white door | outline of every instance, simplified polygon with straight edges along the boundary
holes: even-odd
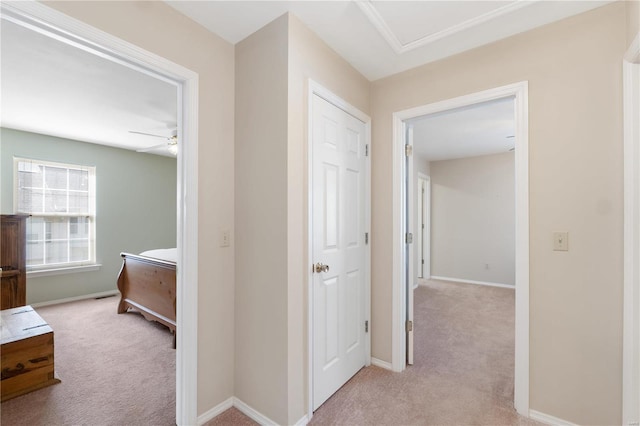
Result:
[[[414,308],[414,288],[413,284],[415,263],[414,254],[414,245],[413,240],[416,236],[417,230],[413,229],[416,222],[414,216],[414,177],[413,158],[411,157],[414,145],[414,129],[412,125],[407,125],[406,130],[406,144],[410,149],[406,150],[405,165],[406,174],[405,179],[405,196],[407,217],[405,219],[405,231],[407,235],[412,237],[405,239],[405,257],[406,261],[405,278],[406,310],[406,349],[407,347],[406,362],[409,366],[414,364],[414,335],[413,330]]]
[[[423,208],[424,204],[425,190],[424,179],[419,176],[417,188],[418,193],[417,208],[417,215],[416,217],[418,221],[416,228],[417,236],[417,278],[424,278],[423,266],[424,264],[424,255],[423,251],[424,243],[424,213]]]
[[[313,95],[312,145],[312,247],[313,271],[313,411],[317,408],[365,365],[366,356],[365,327],[365,287],[368,274],[365,270],[367,252],[365,239],[366,213],[366,129],[365,124],[317,95]]]

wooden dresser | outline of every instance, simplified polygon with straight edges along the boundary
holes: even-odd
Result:
[[[1,298],[0,308],[2,310],[26,305],[26,219],[30,216],[26,215],[0,215],[0,226],[1,230],[0,245],[0,267],[2,268],[1,277],[0,300]]]

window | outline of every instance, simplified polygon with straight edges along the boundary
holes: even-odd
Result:
[[[14,163],[15,198],[14,203],[16,213],[32,215],[27,221],[27,258],[26,262],[28,270],[45,270],[87,265],[95,263],[95,167],[91,167],[15,158]]]

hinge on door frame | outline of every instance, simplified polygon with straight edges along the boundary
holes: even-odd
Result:
[[[365,156],[369,156],[369,146],[367,143],[365,146]]]
[[[405,236],[405,243],[408,244],[412,244],[413,242],[413,237],[412,233],[406,233]]]
[[[405,155],[408,157],[412,156],[412,153],[413,149],[412,145],[408,144],[406,144],[405,147]]]
[[[413,331],[413,322],[409,320],[407,320],[405,324],[405,326],[406,332],[410,332]]]
[[[369,329],[369,321],[367,320],[365,320],[365,333],[368,333]]]
[[[369,240],[369,234],[367,231],[365,234],[365,244],[368,244]]]

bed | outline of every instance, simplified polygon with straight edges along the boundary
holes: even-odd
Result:
[[[146,251],[139,254],[121,253],[123,263],[118,277],[117,284],[121,297],[117,310],[118,314],[124,313],[130,310],[137,311],[150,321],[156,321],[168,327],[175,335],[176,327],[176,267],[177,253],[175,248],[171,249],[161,249]]]

